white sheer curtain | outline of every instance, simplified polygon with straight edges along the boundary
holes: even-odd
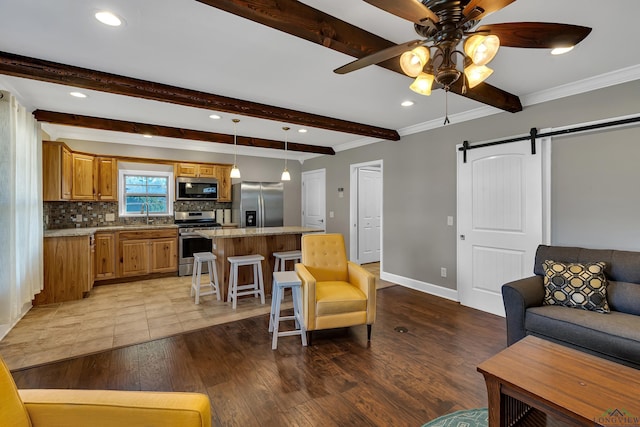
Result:
[[[26,111],[11,94],[0,90],[0,293],[0,338],[10,329],[31,306],[31,301],[35,295],[43,289],[43,249],[42,182],[41,161],[42,155],[40,129],[32,114]]]

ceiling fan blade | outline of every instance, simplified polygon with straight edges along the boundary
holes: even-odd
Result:
[[[489,14],[497,11],[507,6],[516,0],[471,0],[465,7],[462,14],[465,16],[465,20],[480,20]]]
[[[487,25],[477,28],[476,32],[486,32],[499,36],[501,46],[525,48],[549,48],[573,46],[578,44],[591,32],[591,28],[576,25],[552,23],[526,22],[520,22],[516,23],[506,23]]]
[[[334,70],[335,73],[340,74],[345,74],[365,67],[371,65],[376,64],[395,57],[424,43],[424,40],[414,40],[412,41],[387,48],[367,56],[361,58],[351,62]]]
[[[522,106],[519,97],[489,84],[483,82],[471,89],[467,88],[465,93],[463,93],[463,79],[459,78],[450,88],[451,92],[500,109],[512,113],[522,111]]]
[[[439,20],[438,16],[420,2],[415,0],[363,0],[366,2],[401,18],[415,23],[419,25],[426,25],[429,19],[436,24]]]

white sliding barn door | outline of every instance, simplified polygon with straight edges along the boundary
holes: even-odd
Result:
[[[532,275],[536,247],[542,242],[542,157],[539,140],[536,155],[531,155],[531,141],[522,141],[471,150],[467,151],[467,162],[463,163],[463,153],[458,150],[458,260],[457,265],[459,298],[463,305],[504,316],[504,309],[500,287],[507,282]]]

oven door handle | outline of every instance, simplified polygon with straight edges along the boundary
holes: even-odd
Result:
[[[184,238],[194,238],[192,237],[207,238],[199,234],[195,232],[187,232],[189,233],[179,234],[179,237]]]

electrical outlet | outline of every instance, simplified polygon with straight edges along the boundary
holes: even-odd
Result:
[[[82,222],[83,216],[81,214],[77,214],[75,218],[75,222],[80,223]]]
[[[107,213],[105,216],[105,220],[108,222],[112,222],[115,221],[115,214],[113,213]]]
[[[447,269],[443,267],[441,269],[441,277],[447,277]]]

